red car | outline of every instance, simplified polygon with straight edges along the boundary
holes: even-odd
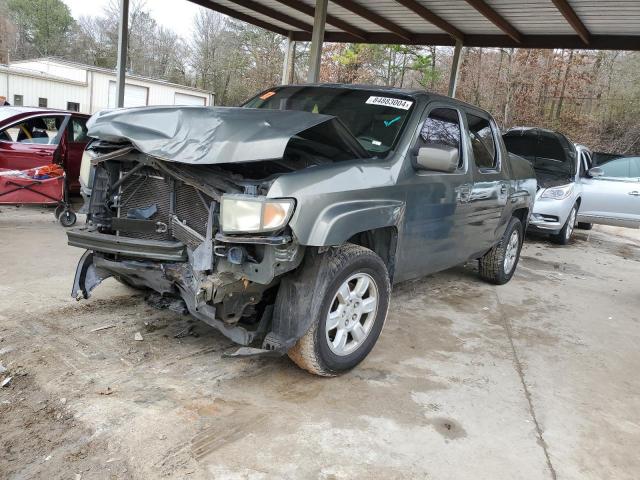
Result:
[[[0,168],[23,170],[52,163],[62,164],[67,174],[68,184],[71,191],[75,192],[79,191],[79,174],[82,156],[88,140],[86,122],[90,116],[74,112],[41,108],[2,106],[0,110]]]

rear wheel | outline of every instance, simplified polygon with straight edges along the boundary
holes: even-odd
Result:
[[[75,213],[70,210],[66,210],[62,212],[58,218],[59,222],[65,227],[69,227],[73,226],[76,222],[77,221],[77,217]]]
[[[575,204],[572,209],[563,227],[559,233],[551,237],[554,242],[561,245],[567,245],[570,240],[577,222],[578,206],[579,205]]]
[[[586,230],[590,230],[593,228],[593,224],[584,222],[580,222],[577,224],[577,228],[579,229]]]
[[[390,282],[386,268],[380,257],[370,250],[359,246],[348,244],[331,250],[318,257],[315,261],[322,262],[318,271],[319,277],[314,285],[307,285],[314,290],[311,294],[321,296],[320,309],[314,312],[292,312],[296,317],[312,316],[311,326],[307,331],[288,352],[289,357],[300,367],[314,374],[326,376],[333,376],[352,369],[366,357],[376,343],[384,324],[388,309],[390,293]]]
[[[479,275],[486,281],[499,285],[505,284],[510,280],[514,273],[519,259],[522,243],[523,235],[523,229],[521,221],[517,218],[513,217],[510,221],[504,234],[500,242],[482,257],[479,260]]]
[[[54,214],[55,218],[58,219],[59,219],[60,216],[64,211],[66,207],[64,204],[59,204],[55,207]]]

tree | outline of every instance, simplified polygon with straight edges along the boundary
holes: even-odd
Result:
[[[433,54],[431,53],[424,54],[420,52],[415,52],[413,55],[414,59],[411,65],[411,69],[419,73],[419,77],[417,81],[424,89],[432,89],[440,73],[435,68],[435,63]]]
[[[13,49],[13,57],[21,59],[36,56],[60,56],[66,54],[70,47],[70,34],[75,23],[67,6],[60,0],[7,0],[7,6],[12,23],[16,26],[16,38]]]

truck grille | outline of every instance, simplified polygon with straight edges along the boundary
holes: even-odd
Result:
[[[156,240],[170,240],[174,237],[193,247],[198,246],[198,235],[192,235],[192,231],[204,237],[206,233],[206,226],[208,218],[208,208],[205,204],[209,205],[213,200],[204,194],[199,194],[198,190],[179,181],[174,181],[164,177],[161,172],[151,169],[146,169],[140,172],[135,173],[125,181],[120,190],[120,207],[118,211],[118,218],[127,218],[129,211],[138,208],[145,209],[155,204],[157,211],[150,219],[167,225],[167,231],[162,233],[128,232],[120,232],[120,235],[133,238]],[[175,205],[172,199],[175,190]],[[180,226],[188,226],[186,230]],[[122,171],[123,176],[127,173]]]

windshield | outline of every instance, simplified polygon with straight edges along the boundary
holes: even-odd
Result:
[[[276,88],[263,93],[248,101],[243,107],[248,108],[261,108],[283,110],[299,110],[335,116],[341,120],[358,140],[365,150],[376,156],[384,155],[394,148],[397,142],[415,103],[410,97],[404,97],[383,92],[344,88],[295,86]]]

